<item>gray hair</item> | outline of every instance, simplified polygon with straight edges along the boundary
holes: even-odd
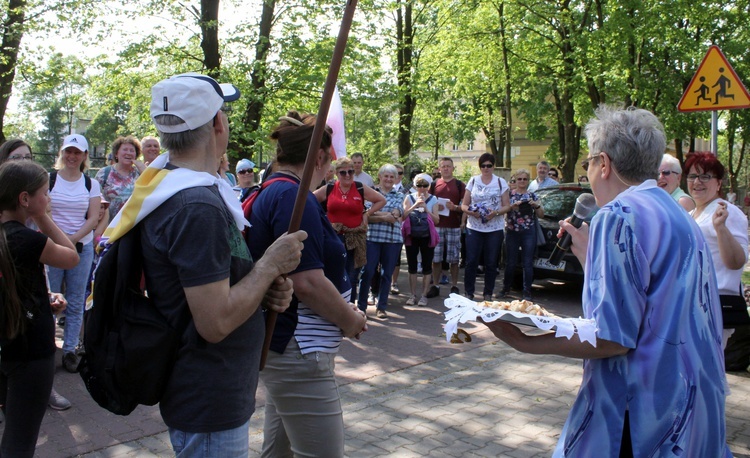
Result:
[[[661,164],[667,164],[670,170],[674,172],[675,171],[682,175],[682,166],[677,158],[669,154],[664,154],[662,159]]]
[[[166,149],[172,154],[179,155],[180,152],[190,149],[204,147],[208,145],[213,126],[214,118],[211,121],[193,130],[174,133],[159,132],[162,148]],[[154,117],[155,122],[161,125],[168,126],[177,125],[185,122],[178,116],[165,114]]]
[[[596,117],[591,119],[585,127],[585,135],[588,140],[590,155],[595,156],[603,151],[609,156],[618,175],[627,180],[639,183],[656,176],[666,147],[666,139],[663,126],[654,114],[646,110],[632,107],[625,109],[621,109],[602,105],[595,112]]]
[[[386,163],[380,167],[379,172],[378,170],[378,175],[380,175],[384,173],[388,173],[392,174],[396,177],[398,175],[398,171],[396,167],[392,164]]]

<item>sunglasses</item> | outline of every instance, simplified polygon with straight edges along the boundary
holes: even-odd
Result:
[[[709,182],[712,178],[716,178],[718,177],[708,174],[691,174],[687,175],[687,182],[692,182],[697,178],[701,183],[705,183]]]
[[[430,186],[427,184],[417,184],[416,187],[419,188],[427,188]]]
[[[516,178],[515,181],[527,181],[530,179],[526,178]]]
[[[348,175],[353,176],[355,172],[353,171],[355,170],[352,169],[348,170],[339,170],[337,173],[342,176],[344,176]]]
[[[558,174],[554,173],[550,173],[549,176],[553,178],[558,178]]]
[[[493,168],[494,166],[494,164],[490,163],[485,163],[480,165],[480,168],[484,169],[489,168]]]
[[[681,173],[679,172],[668,170],[664,170],[666,171],[659,171],[659,175],[667,177],[671,175],[672,174],[678,175]]]
[[[252,169],[244,169],[242,170],[237,172],[238,175],[242,175],[247,174],[254,173],[254,170]]]
[[[399,175],[401,176],[405,173],[403,171],[399,171],[398,174]]]

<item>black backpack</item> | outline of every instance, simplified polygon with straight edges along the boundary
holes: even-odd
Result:
[[[413,210],[413,211],[409,213],[410,227],[410,234],[412,238],[430,238],[429,222],[426,220],[431,217],[425,207],[424,211]],[[411,202],[413,203],[417,202],[412,195],[410,195]],[[434,196],[431,195],[426,202],[429,202]]]
[[[55,185],[57,177],[58,172],[56,170],[49,173],[49,191],[52,191]],[[91,182],[91,178],[88,174],[83,172],[85,188],[90,192],[92,185]]]
[[[129,415],[139,404],[154,405],[161,400],[174,367],[183,334],[191,317],[188,311],[184,312],[176,326],[172,326],[151,300],[145,295],[142,287],[143,259],[140,237],[140,227],[137,226],[106,248],[97,265],[94,274],[93,305],[84,312],[84,342],[85,353],[80,362],[78,369],[86,387],[93,399],[102,407],[117,415]]]

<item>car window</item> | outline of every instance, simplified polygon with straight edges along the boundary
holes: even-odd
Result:
[[[548,188],[536,192],[542,202],[545,218],[557,220],[564,219],[572,215],[578,196],[585,192],[579,188],[561,189],[553,189]]]

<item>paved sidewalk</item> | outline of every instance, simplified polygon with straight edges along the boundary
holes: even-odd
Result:
[[[404,457],[550,457],[579,386],[582,371],[580,361],[547,356],[539,357],[519,353],[500,343],[483,326],[471,325],[464,326],[474,339],[469,343],[449,345],[442,334],[443,313],[442,297],[431,299],[428,307],[404,306],[407,295],[392,297],[387,321],[374,318],[374,308],[370,307],[370,329],[360,341],[345,341],[336,361],[346,428],[346,456],[369,457],[391,456]],[[36,456],[41,457],[167,457],[174,456],[157,408],[140,407],[128,417],[115,416],[98,407],[89,397],[78,376],[59,369],[55,385],[60,392],[71,399],[75,407],[62,413],[49,410],[42,427]],[[750,374],[728,374],[732,392],[727,401],[728,441],[735,456],[750,458],[750,418],[747,408],[750,403]],[[577,316],[581,313],[576,301],[581,292],[568,285],[539,282],[545,289],[535,289],[536,301],[560,315]],[[261,386],[258,395],[258,409],[251,421],[251,456],[259,454],[262,438],[264,393]],[[401,287],[406,285],[406,277],[402,274]]]

